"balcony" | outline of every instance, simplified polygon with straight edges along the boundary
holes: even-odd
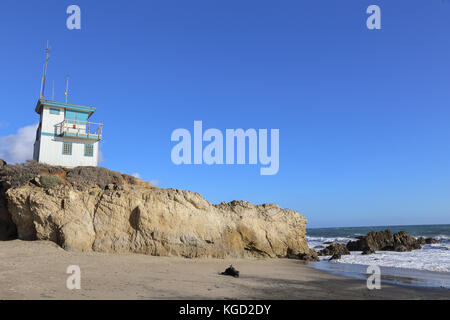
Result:
[[[70,120],[65,120],[57,125],[56,126],[56,134],[58,135],[70,137],[81,138],[88,139],[101,140],[102,136],[102,132],[103,124],[84,121]]]

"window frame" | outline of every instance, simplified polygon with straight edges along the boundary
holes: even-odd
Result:
[[[64,155],[70,155],[71,157],[73,150],[73,143],[71,142],[63,142],[62,153]],[[66,148],[65,147],[66,145],[70,145],[70,153],[66,153],[65,150]]]
[[[53,115],[60,115],[60,112],[61,110],[57,108],[49,108],[49,113]]]
[[[93,157],[94,155],[94,144],[84,144],[84,156],[87,157]],[[91,147],[91,152],[92,150],[91,154],[89,154],[87,153],[88,147]]]

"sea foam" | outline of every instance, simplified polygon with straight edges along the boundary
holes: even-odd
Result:
[[[389,267],[422,270],[444,272],[450,272],[450,244],[449,237],[445,236],[436,237],[440,242],[436,244],[429,244],[425,245],[419,250],[415,250],[408,252],[378,251],[374,254],[368,255],[362,255],[361,252],[351,252],[351,255],[342,255],[341,259],[332,261],[332,263],[361,264],[359,265],[376,265],[384,267]],[[327,247],[323,242],[344,243],[355,239],[340,237],[307,237],[308,244],[312,248],[319,246]],[[320,260],[328,260],[330,256],[321,256]]]

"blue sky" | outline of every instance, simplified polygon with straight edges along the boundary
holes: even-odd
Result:
[[[271,202],[299,211],[307,217],[310,227],[450,223],[450,36],[450,2],[441,0],[403,1],[298,1],[231,0],[225,1],[197,0],[123,1],[31,1],[3,0],[0,12],[0,90],[3,104],[0,122],[0,137],[15,135],[22,140],[34,130],[19,129],[38,123],[38,115],[33,112],[39,93],[45,42],[49,39],[52,49],[48,72],[47,97],[51,97],[51,83],[55,80],[55,99],[63,101],[65,75],[70,75],[70,103],[95,106],[99,109],[90,120],[104,123],[103,158],[102,166],[127,173],[139,173],[144,180],[159,180],[162,188],[172,187],[196,191],[213,203],[242,199],[257,203]],[[173,165],[170,156],[172,147],[171,132],[179,127],[193,130],[193,120],[202,120],[204,128],[218,128],[224,132],[228,128],[280,129],[280,170],[276,176],[261,176],[256,165]],[[366,26],[366,8],[373,3],[381,6],[382,30],[368,30]],[[72,3],[81,7],[82,30],[66,29],[66,9]]]

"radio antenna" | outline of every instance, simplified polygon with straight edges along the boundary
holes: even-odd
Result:
[[[64,94],[65,96],[65,102],[67,105],[68,101],[68,97],[69,83],[69,76],[66,76],[66,90]]]
[[[46,82],[46,77],[48,61],[50,57],[49,54],[50,50],[49,45],[49,41],[47,41],[46,52],[46,57],[44,65],[44,69],[43,76],[41,83],[41,93],[40,98],[43,99],[44,99],[45,86]]]

